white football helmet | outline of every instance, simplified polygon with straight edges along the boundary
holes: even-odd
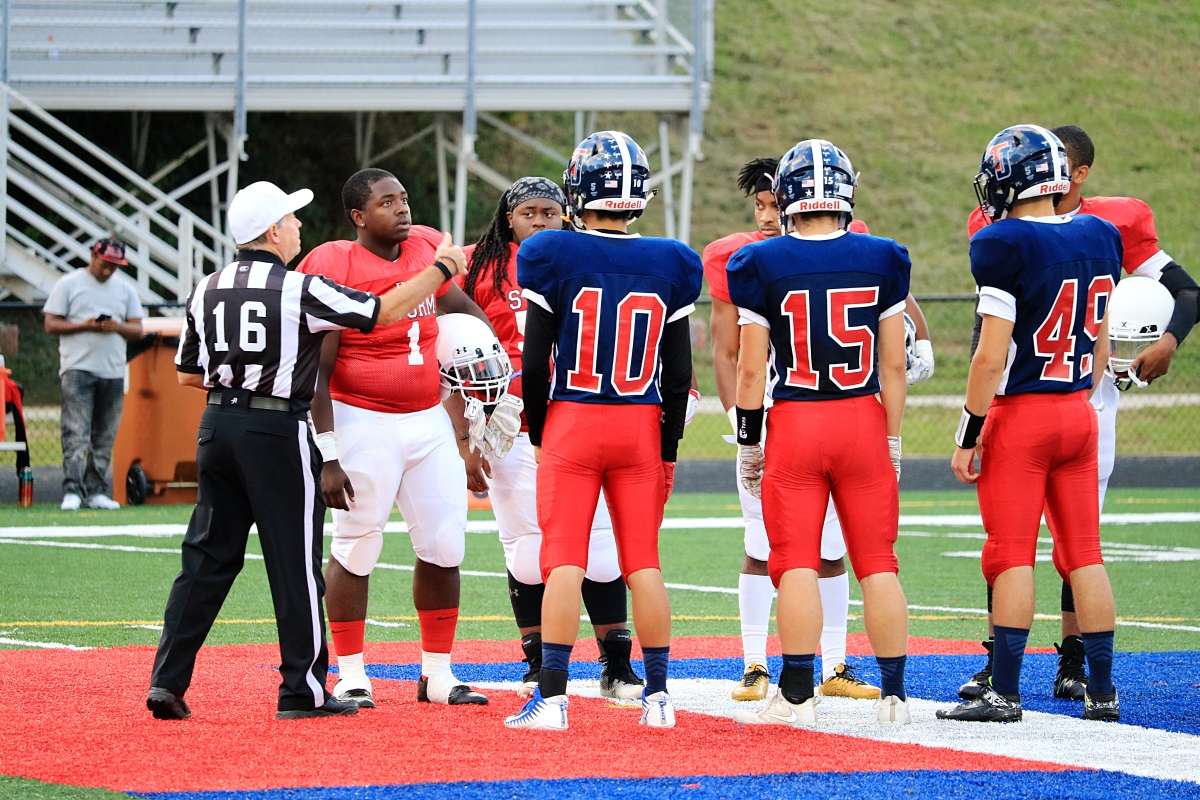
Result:
[[[1132,372],[1132,365],[1138,354],[1160,339],[1171,319],[1174,309],[1174,300],[1168,289],[1155,279],[1139,276],[1129,276],[1121,280],[1113,290],[1108,307],[1110,347],[1109,368],[1121,389],[1125,389],[1134,384],[1140,387],[1149,385]]]
[[[443,399],[458,390],[466,399],[476,399],[486,406],[494,405],[505,394],[513,373],[511,363],[495,335],[484,322],[472,315],[458,313],[444,315],[438,318],[439,333],[436,347]]]

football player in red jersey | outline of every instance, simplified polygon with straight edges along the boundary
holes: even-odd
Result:
[[[469,452],[463,395],[454,392],[444,407],[439,397],[439,363],[436,355],[437,313],[469,313],[487,322],[486,314],[449,280],[404,320],[381,334],[326,336],[311,415],[323,457],[322,491],[333,514],[334,533],[326,575],[330,626],[340,672],[334,696],[373,708],[371,685],[363,664],[364,627],[367,616],[369,578],[383,546],[383,531],[393,508],[399,504],[417,557],[412,595],[420,622],[422,667],[417,700],[447,704],[486,704],[486,698],[455,679],[449,661],[458,615],[468,490],[486,491],[486,467],[480,454]],[[358,235],[355,241],[331,241],[310,251],[297,270],[324,275],[352,287],[381,289],[405,282],[418,270],[434,262],[432,248],[444,235],[434,229],[412,225],[407,193],[395,176],[377,168],[354,173],[342,189],[343,208]]]
[[[1197,321],[1197,301],[1200,289],[1187,272],[1159,247],[1152,209],[1143,201],[1128,197],[1081,197],[1081,190],[1094,163],[1095,147],[1087,133],[1077,126],[1068,125],[1052,129],[1065,146],[1070,174],[1070,191],[1062,195],[1055,208],[1055,213],[1070,216],[1081,214],[1098,216],[1116,226],[1121,235],[1123,251],[1122,268],[1125,273],[1157,279],[1168,289],[1175,300],[1175,308],[1169,324],[1159,341],[1141,351],[1135,358],[1133,368],[1143,382],[1148,383],[1166,374],[1175,351]],[[1062,643],[1056,646],[1059,652],[1059,665],[1053,692],[1060,699],[1083,700],[1087,678],[1084,666],[1085,654],[1075,611],[1074,597],[1071,585],[1064,580],[1061,599]],[[1114,467],[1116,444],[1116,421],[1120,394],[1110,373],[1102,379],[1091,400],[1097,411],[1099,423],[1098,453],[1099,503],[1102,510],[1108,482]],[[959,689],[964,700],[978,696],[991,674],[993,641],[989,639],[984,645],[989,654],[986,665]],[[981,209],[975,208],[968,219],[968,236],[972,237],[987,224]],[[991,633],[992,588],[988,586],[989,638]],[[982,320],[977,314],[975,341]]]
[[[518,246],[539,231],[562,229],[566,199],[558,185],[542,176],[521,178],[502,194],[492,222],[476,244],[464,248],[468,269],[462,288],[486,313],[517,374],[508,386],[508,395],[521,397],[521,362],[528,306],[516,279]],[[541,614],[544,591],[539,554],[542,536],[537,517],[537,465],[524,418],[520,420],[520,433],[505,456],[490,452],[491,482],[490,495],[505,555],[510,598],[528,668],[518,694],[529,697],[537,687],[542,657]],[[582,586],[583,601],[595,633],[603,666],[599,682],[602,696],[628,700],[639,699],[643,683],[630,664],[632,643],[627,624],[626,587],[620,571],[609,512],[602,496],[597,506],[591,532],[587,570]]]
[[[712,302],[710,325],[713,362],[718,394],[733,423],[739,338],[738,311],[729,298],[725,268],[731,256],[744,245],[780,235],[780,221],[772,183],[778,164],[777,158],[756,158],[744,164],[739,173],[736,186],[748,197],[753,195],[755,219],[759,226],[756,231],[731,234],[708,245],[702,256]],[[763,521],[761,503],[738,482],[739,497],[746,523],[744,560],[739,578],[739,606],[745,671],[731,693],[734,700],[753,701],[765,699],[770,683],[766,657],[766,642],[774,589],[766,569],[770,550]],[[879,698],[879,689],[863,681],[845,661],[849,584],[844,556],[846,548],[834,506],[830,502],[824,524],[819,585],[824,616],[821,640],[823,695],[869,699]],[[918,305],[910,293],[905,310],[914,321],[918,333],[907,376],[910,384],[928,379],[933,374],[934,360],[927,325]],[[854,218],[846,229],[855,233],[870,233],[866,223]]]

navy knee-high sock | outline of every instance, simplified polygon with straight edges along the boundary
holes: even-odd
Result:
[[[645,692],[646,696],[661,692],[665,692],[667,688],[666,683],[668,672],[670,647],[642,647],[644,667],[646,675],[646,683]]]
[[[881,674],[881,683],[882,697],[896,696],[899,700],[903,701],[907,699],[904,682],[904,675],[906,663],[906,655],[897,657],[876,657]]]
[[[998,694],[1009,696],[1020,694],[1019,686],[1022,663],[1030,629],[1020,629],[994,625],[994,651],[993,672],[991,680],[993,687]]]
[[[1115,690],[1112,678],[1112,669],[1114,646],[1114,631],[1081,633],[1087,657],[1088,673],[1088,693],[1094,697],[1107,699]]]

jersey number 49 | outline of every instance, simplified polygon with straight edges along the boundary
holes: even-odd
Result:
[[[1034,351],[1037,356],[1048,359],[1042,369],[1041,380],[1072,383],[1076,380],[1074,365],[1076,338],[1075,324],[1078,287],[1078,279],[1068,279],[1063,282],[1048,314],[1033,335]],[[1093,343],[1097,340],[1109,297],[1114,287],[1111,276],[1101,275],[1093,278],[1088,288],[1084,321],[1084,333]],[[1093,370],[1093,354],[1085,353],[1080,360],[1078,377],[1081,378]]]

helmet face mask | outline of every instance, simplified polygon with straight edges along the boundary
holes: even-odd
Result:
[[[446,398],[456,391],[466,399],[475,399],[487,406],[493,405],[506,393],[513,374],[511,362],[495,335],[485,323],[470,314],[445,314],[439,318],[439,333],[436,351],[438,359],[442,398]]]
[[[841,225],[844,229],[853,218],[853,209],[857,186],[857,174],[846,154],[830,142],[818,139],[800,141],[780,159],[773,185],[782,230],[789,233],[792,227],[791,216],[804,213],[841,213]]]

